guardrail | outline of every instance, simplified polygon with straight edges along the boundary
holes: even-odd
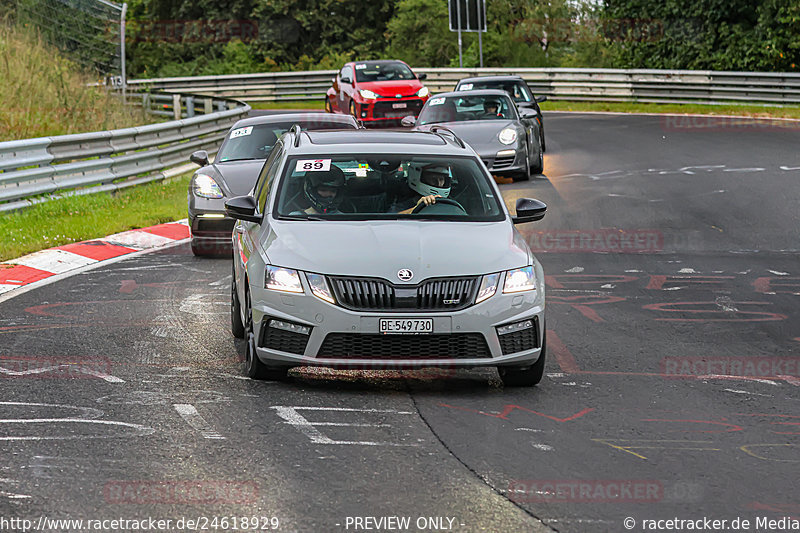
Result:
[[[119,189],[165,178],[163,170],[186,162],[193,151],[203,149],[210,151],[216,150],[230,126],[249,112],[250,106],[238,101],[191,94],[133,93],[128,97],[138,99],[146,112],[157,115],[173,117],[172,121],[109,131],[0,142],[0,212],[13,210],[51,199],[51,194],[69,190],[71,194],[85,194]]]
[[[554,100],[614,101],[658,103],[750,103],[780,105],[800,103],[800,74],[714,71],[555,68],[480,68],[464,69],[442,68],[417,68],[415,72],[428,74],[425,84],[434,92],[452,91],[459,79],[466,77],[501,74],[519,74],[525,79],[537,95],[545,95]],[[130,80],[129,85],[133,87],[147,87],[169,92],[186,92],[251,101],[289,101],[322,100],[338,70],[316,71]]]

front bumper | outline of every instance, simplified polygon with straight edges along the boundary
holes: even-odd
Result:
[[[356,102],[356,108],[357,118],[363,122],[375,122],[398,121],[408,115],[418,116],[427,98],[414,97],[396,98],[382,98],[375,100],[369,100],[362,102]]]
[[[525,157],[525,152],[519,148],[505,148],[496,151],[481,153],[480,157],[492,175],[505,175],[525,173],[528,162]],[[509,150],[515,150],[513,155],[497,155]]]
[[[527,366],[536,362],[541,352],[544,318],[544,297],[543,289],[514,294],[497,294],[481,303],[456,312],[426,312],[412,313],[351,311],[324,301],[312,295],[303,276],[306,294],[288,294],[252,287],[254,331],[256,335],[256,352],[264,363],[271,366],[328,366],[340,368],[364,368],[381,369],[435,367],[473,367],[507,365]],[[433,318],[434,333],[426,335],[407,335],[379,334],[379,318]],[[500,336],[496,327],[530,321],[530,328]]]
[[[231,252],[231,237],[235,220],[226,216],[224,206],[225,198],[214,199],[199,198],[189,195],[188,216],[192,242],[194,245],[210,246],[221,251]]]

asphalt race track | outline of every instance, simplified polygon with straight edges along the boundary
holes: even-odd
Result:
[[[139,256],[37,288],[0,304],[0,515],[33,519],[154,519],[190,520],[248,516],[279,519],[279,531],[320,532],[353,531],[515,531],[620,532],[627,517],[634,519],[632,531],[642,531],[643,519],[742,519],[800,517],[800,227],[800,122],[782,125],[667,117],[549,113],[545,178],[500,185],[510,207],[523,195],[548,203],[545,220],[522,227],[547,273],[548,375],[533,389],[504,389],[494,369],[471,371],[370,372],[298,369],[286,384],[244,380],[238,361],[244,347],[229,334],[230,260],[194,258],[187,244]],[[393,522],[367,522],[364,518],[411,517],[408,529],[392,529]]]

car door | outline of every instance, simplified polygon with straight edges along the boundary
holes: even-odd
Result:
[[[258,253],[258,242],[263,226],[268,227],[269,222],[267,216],[268,207],[267,200],[270,192],[273,179],[279,168],[283,153],[283,142],[279,140],[272,149],[260,173],[252,194],[254,195],[257,201],[257,213],[264,215],[262,222],[260,223],[238,220],[234,228],[233,240],[234,252],[234,273],[239,300],[244,303],[246,287],[244,280],[247,275],[247,265],[251,256]]]
[[[349,106],[352,96],[355,79],[354,81],[354,71],[351,65],[345,65],[340,73],[339,84],[339,110],[343,113],[349,113]],[[341,78],[350,79],[349,83],[340,81],[343,79]]]

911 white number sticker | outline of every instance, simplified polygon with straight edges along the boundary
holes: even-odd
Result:
[[[329,171],[331,164],[331,159],[318,159],[314,160],[298,160],[296,166],[295,172],[324,171]]]
[[[234,139],[243,136],[247,136],[251,134],[254,126],[247,126],[249,127],[240,128],[232,131],[230,135],[230,139]]]

